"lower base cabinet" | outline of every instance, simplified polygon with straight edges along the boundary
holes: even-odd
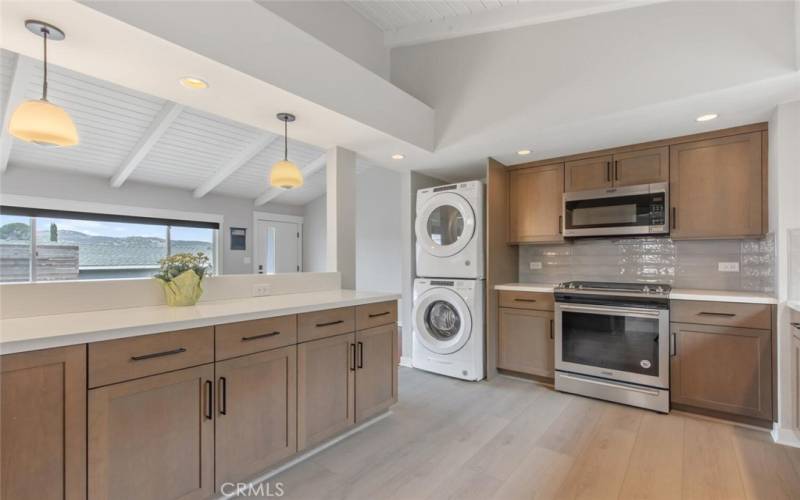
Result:
[[[218,362],[216,366],[217,388],[216,421],[216,479],[217,491],[232,491],[235,486],[222,486],[228,483],[236,483],[249,479],[297,451],[296,426],[297,350],[295,346],[282,348]]]
[[[214,491],[214,431],[213,396],[214,364],[208,364],[89,390],[88,421],[89,500],[162,500],[166,499],[197,500],[211,497]]]
[[[694,324],[672,323],[671,327],[675,349],[671,362],[671,402],[679,404],[742,416],[767,420],[772,418],[772,390],[771,331],[765,330]]]
[[[548,378],[554,378],[554,347],[553,312],[500,307],[499,311],[498,348],[498,368]]]
[[[11,500],[80,500],[86,498],[86,345],[2,355],[0,366],[0,498]]]
[[[397,327],[393,325],[386,325],[357,332],[356,337],[357,358],[355,386],[356,406],[356,422],[362,421],[385,411],[397,401]]]

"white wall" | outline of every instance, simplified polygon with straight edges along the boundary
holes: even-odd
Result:
[[[304,272],[321,272],[325,271],[326,265],[326,196],[323,195],[305,205],[303,215],[304,219],[303,228],[303,268]]]
[[[128,181],[119,189],[111,188],[106,178],[12,165],[0,178],[0,194],[12,194],[151,208],[167,209],[218,214],[224,216],[224,226],[220,232],[222,251],[222,265],[224,274],[252,273],[252,264],[245,263],[245,258],[252,258],[253,242],[252,220],[254,208],[252,200],[211,194],[199,199],[194,198],[191,192],[178,189]],[[229,227],[247,227],[247,251],[230,251]],[[296,215],[303,215],[303,207],[275,204],[267,204],[259,207],[259,211]]]
[[[790,430],[794,415],[791,388],[792,373],[791,368],[791,328],[788,323],[790,312],[785,302],[789,299],[788,229],[800,228],[800,199],[797,190],[800,185],[800,101],[779,105],[770,121],[769,140],[770,147],[769,166],[770,183],[769,194],[770,226],[776,237],[777,262],[778,320],[777,338],[778,344],[778,428],[774,434],[777,440],[800,447],[800,437]]]

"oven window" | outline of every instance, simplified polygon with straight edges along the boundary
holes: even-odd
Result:
[[[642,318],[564,311],[562,315],[562,359],[566,362],[657,377],[659,373],[659,351],[658,338],[659,322],[657,318]]]
[[[652,194],[639,195],[583,200],[568,201],[565,206],[566,228],[573,229],[638,226],[651,226],[651,205],[663,205],[663,195],[656,195],[662,201],[654,200]]]

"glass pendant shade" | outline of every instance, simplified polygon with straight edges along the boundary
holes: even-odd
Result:
[[[303,185],[303,177],[299,168],[293,163],[285,159],[279,161],[273,165],[270,174],[270,185],[274,187],[289,189],[300,187]]]
[[[38,100],[28,100],[22,103],[14,112],[10,120],[8,129],[11,135],[22,140],[42,145],[57,146],[72,146],[78,144],[79,140],[77,129],[73,121],[64,109],[43,99]]]

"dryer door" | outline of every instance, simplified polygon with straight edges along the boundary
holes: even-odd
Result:
[[[474,211],[466,199],[456,193],[441,193],[430,198],[417,212],[415,230],[418,243],[425,252],[436,257],[450,257],[464,249],[474,235],[476,222]]]
[[[442,354],[451,354],[462,348],[469,340],[472,330],[472,317],[467,305],[463,298],[452,290],[447,288],[433,288],[420,295],[414,306],[412,314],[417,335],[419,340],[426,348],[435,353]]]

